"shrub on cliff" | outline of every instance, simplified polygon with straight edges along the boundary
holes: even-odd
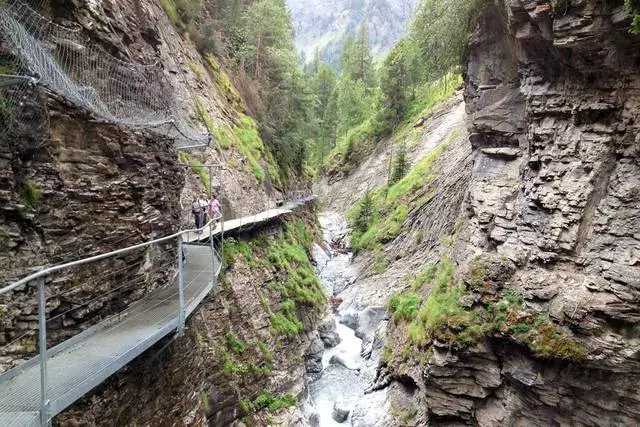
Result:
[[[631,9],[633,15],[633,19],[631,25],[630,31],[636,34],[640,34],[640,0],[625,0],[625,5]]]

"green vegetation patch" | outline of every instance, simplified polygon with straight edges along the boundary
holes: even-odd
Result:
[[[240,339],[232,332],[228,332],[225,337],[226,344],[228,349],[237,354],[241,354],[245,352],[246,348],[246,343]]]
[[[197,159],[192,155],[183,151],[179,151],[179,157],[182,163],[189,165],[192,169],[194,173],[198,176],[202,184],[208,192],[211,187],[211,183],[209,175],[209,169],[204,166],[204,164]]]
[[[270,391],[264,391],[254,399],[251,401],[241,401],[241,408],[248,413],[254,413],[264,409],[268,410],[270,412],[276,412],[282,409],[298,405],[299,401],[297,397],[289,393],[277,395]]]
[[[636,34],[640,34],[640,0],[625,0],[625,5],[631,9],[633,15],[632,22],[630,28],[630,32]]]
[[[204,56],[206,65],[208,65],[207,70],[218,92],[225,97],[235,111],[239,111],[242,110],[242,100],[239,94],[235,88],[231,80],[215,58],[211,53],[208,53]]]
[[[246,167],[246,172],[254,175],[258,181],[264,181],[266,174],[259,162],[262,160],[267,164],[268,171],[272,182],[277,185],[282,185],[280,171],[272,154],[269,150],[266,150],[262,139],[259,132],[257,124],[254,119],[242,113],[238,113],[239,121],[239,125],[231,129],[226,126],[217,126],[200,99],[196,99],[196,107],[198,116],[209,132],[214,137],[217,144],[224,149],[234,148],[248,160]]]
[[[204,70],[197,64],[192,61],[187,59],[186,63],[189,68],[197,77],[201,82],[204,82]]]
[[[409,344],[418,348],[422,348],[433,340],[447,343],[458,350],[478,342],[488,336],[507,338],[526,346],[539,358],[551,358],[569,360],[584,360],[587,356],[586,348],[560,329],[556,324],[525,307],[523,296],[511,290],[505,291],[498,295],[476,294],[471,282],[480,283],[479,276],[486,277],[482,270],[474,270],[466,282],[455,280],[455,267],[449,260],[445,260],[426,268],[416,276],[411,292],[393,295],[388,302],[388,308],[393,314],[394,323],[400,330],[404,330]],[[429,290],[426,298],[421,297],[425,287]]]
[[[445,142],[414,166],[409,172],[393,185],[382,187],[373,192],[367,192],[348,213],[352,227],[351,241],[353,249],[356,254],[362,250],[376,250],[382,244],[390,241],[401,233],[403,225],[408,217],[410,208],[422,206],[428,202],[433,195],[414,200],[414,194],[436,179],[434,163],[450,146],[454,140],[460,136],[460,131],[455,130],[449,136]]]
[[[194,22],[204,9],[204,0],[160,0],[163,7],[173,25],[184,33],[194,33]]]
[[[276,278],[265,286],[279,302],[273,304],[265,297],[261,297],[261,304],[268,314],[274,332],[278,335],[286,337],[293,337],[304,331],[304,325],[301,319],[301,313],[311,310],[320,311],[326,306],[327,298],[322,285],[309,258],[309,253],[314,240],[313,234],[309,232],[302,221],[285,223],[283,231],[269,238],[265,236],[250,242],[244,242],[233,239],[225,239],[224,252],[224,267],[225,271],[241,258],[253,266],[261,266],[271,270]]]
[[[42,191],[39,186],[37,182],[28,179],[23,181],[20,194],[20,203],[30,209],[34,210],[38,209],[41,205],[42,201]]]

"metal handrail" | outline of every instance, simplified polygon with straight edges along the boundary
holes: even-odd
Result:
[[[46,268],[30,275],[12,284],[0,289],[0,295],[7,293],[23,285],[47,275],[64,269],[90,263],[143,248],[155,244],[171,240],[186,234],[203,230],[212,225],[212,223],[223,217],[221,213],[209,221],[206,225],[201,228],[182,230],[172,235],[150,241],[129,247],[83,259]]]

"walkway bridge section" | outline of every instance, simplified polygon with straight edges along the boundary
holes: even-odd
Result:
[[[49,426],[52,418],[160,340],[172,333],[182,336],[186,319],[194,312],[205,297],[215,291],[220,270],[223,250],[222,239],[225,231],[245,231],[269,222],[289,213],[296,207],[314,200],[313,196],[285,203],[281,207],[250,216],[226,221],[213,220],[202,229],[183,231],[171,236],[94,257],[44,269],[0,290],[0,296],[25,286],[35,286],[37,290],[39,326],[38,337],[40,355],[0,375],[0,427]],[[171,274],[164,284],[117,314],[52,347],[47,349],[47,324],[55,320],[47,310],[47,299],[57,298],[46,288],[54,282],[50,277],[61,276],[72,269],[127,256],[141,250],[169,256]],[[147,275],[151,274],[146,260],[135,271],[145,266]],[[105,279],[112,271],[98,277]],[[125,282],[138,279],[124,278]]]

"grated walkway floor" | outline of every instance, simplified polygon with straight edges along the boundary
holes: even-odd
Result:
[[[112,319],[94,327],[50,350],[48,364],[48,393],[51,404],[51,416],[55,415],[128,363],[163,337],[177,328],[178,292],[177,278],[173,285],[156,291]],[[40,371],[38,357],[0,377],[0,426],[18,426],[39,425]],[[212,268],[212,255],[209,246],[185,246],[185,305],[188,316],[215,286]],[[219,272],[220,262],[215,260],[215,272]]]

